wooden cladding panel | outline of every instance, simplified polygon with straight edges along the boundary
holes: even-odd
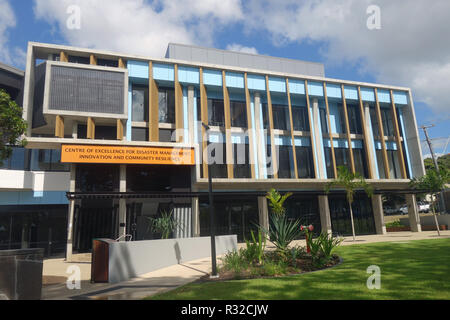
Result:
[[[403,179],[407,179],[407,175],[405,161],[403,153],[403,148],[401,138],[400,129],[398,123],[398,117],[397,113],[394,99],[393,90],[390,90],[391,103],[391,107],[392,117],[394,125],[395,135],[397,145],[398,155],[402,177]]]
[[[364,140],[364,146],[366,161],[368,168],[369,178],[372,179],[374,178],[373,171],[374,173],[374,167],[372,159],[370,155],[370,151],[368,141],[369,138],[368,129],[366,125],[366,119],[364,109],[364,107],[361,94],[360,86],[358,86],[358,92],[360,111],[363,132]]]
[[[298,172],[297,161],[295,144],[294,129],[293,123],[292,108],[290,92],[289,85],[289,81],[287,77],[286,79],[286,90],[288,101],[289,116],[291,137],[292,143],[293,162],[294,166],[294,178],[298,180]]]
[[[153,65],[151,61],[149,63],[149,141],[159,142],[159,104],[158,87],[156,82],[153,77]]]
[[[344,116],[345,120],[346,132],[348,144],[348,148],[349,156],[351,167],[351,171],[354,175],[355,171],[356,173],[354,159],[351,141],[351,135],[349,123],[347,106],[346,102],[344,86],[342,83],[341,88],[341,90],[343,106]]]
[[[336,179],[337,177],[337,169],[335,153],[333,139],[331,127],[331,120],[329,108],[329,104],[328,100],[326,83],[325,82],[323,83],[324,93],[325,103],[327,115],[327,119],[329,135],[331,148],[331,153],[334,176]]]
[[[382,148],[383,163],[384,167],[385,175],[386,179],[390,179],[390,171],[388,159],[387,155],[387,151],[384,132],[380,106],[378,97],[378,93],[377,88],[374,89],[375,97],[376,105],[375,105],[377,120],[380,137]]]
[[[311,109],[310,104],[308,85],[308,83],[306,79],[305,82],[305,93],[307,106],[307,110],[309,122],[310,135],[311,145],[311,149],[313,157],[313,160],[314,174],[316,178],[319,178],[318,163],[319,159],[317,159],[316,153],[316,149],[313,132],[313,121]]]

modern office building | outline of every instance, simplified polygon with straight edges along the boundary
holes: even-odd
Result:
[[[22,245],[47,246],[51,252],[65,253],[70,260],[72,252],[90,251],[93,238],[131,238],[137,240],[158,238],[149,227],[149,218],[170,210],[180,223],[174,237],[206,236],[210,234],[208,207],[208,176],[213,178],[217,234],[237,234],[241,242],[257,224],[269,226],[269,210],[265,194],[272,188],[293,193],[286,203],[288,216],[315,225],[316,229],[343,235],[352,233],[345,195],[341,189],[324,193],[325,184],[335,177],[339,166],[347,166],[350,171],[360,173],[376,190],[371,200],[362,192],[356,193],[354,207],[356,234],[385,233],[381,195],[388,192],[404,194],[409,205],[412,231],[421,231],[413,193],[408,186],[409,178],[423,176],[424,169],[411,92],[409,88],[326,78],[323,64],[174,44],[170,44],[165,58],[155,58],[49,44],[29,43],[24,87],[23,116],[29,124],[24,168],[18,171],[0,170],[0,244],[4,247],[8,240]],[[16,214],[28,212],[26,225],[15,223]]]

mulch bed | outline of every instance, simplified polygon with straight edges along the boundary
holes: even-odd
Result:
[[[288,267],[288,272],[283,274],[277,274],[273,276],[263,276],[258,274],[256,275],[249,270],[244,270],[238,275],[231,271],[226,270],[226,271],[220,270],[218,278],[210,278],[209,274],[204,276],[200,278],[197,282],[215,282],[235,280],[256,279],[264,279],[281,277],[297,275],[317,271],[322,270],[333,267],[340,264],[342,260],[339,256],[333,255],[331,260],[325,265],[319,268],[313,265],[311,258],[297,259],[296,262],[296,267]]]

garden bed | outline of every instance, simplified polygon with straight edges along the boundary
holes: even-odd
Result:
[[[291,265],[281,270],[271,264],[268,268],[263,264],[250,266],[246,269],[238,273],[230,270],[219,269],[218,273],[219,277],[217,278],[210,278],[210,275],[205,275],[197,281],[202,282],[213,282],[234,280],[255,279],[262,279],[296,275],[330,268],[339,265],[343,260],[337,255],[333,255],[329,261],[322,265],[314,265],[311,257],[305,258],[297,259],[294,266]]]

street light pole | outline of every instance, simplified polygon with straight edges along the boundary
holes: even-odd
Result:
[[[218,278],[217,269],[216,254],[215,235],[214,206],[212,186],[212,179],[211,164],[208,158],[208,173],[209,195],[209,200],[210,222],[210,226],[211,248],[212,270],[210,278]],[[202,125],[206,131],[206,138],[209,142],[209,135],[210,127],[202,122]]]

